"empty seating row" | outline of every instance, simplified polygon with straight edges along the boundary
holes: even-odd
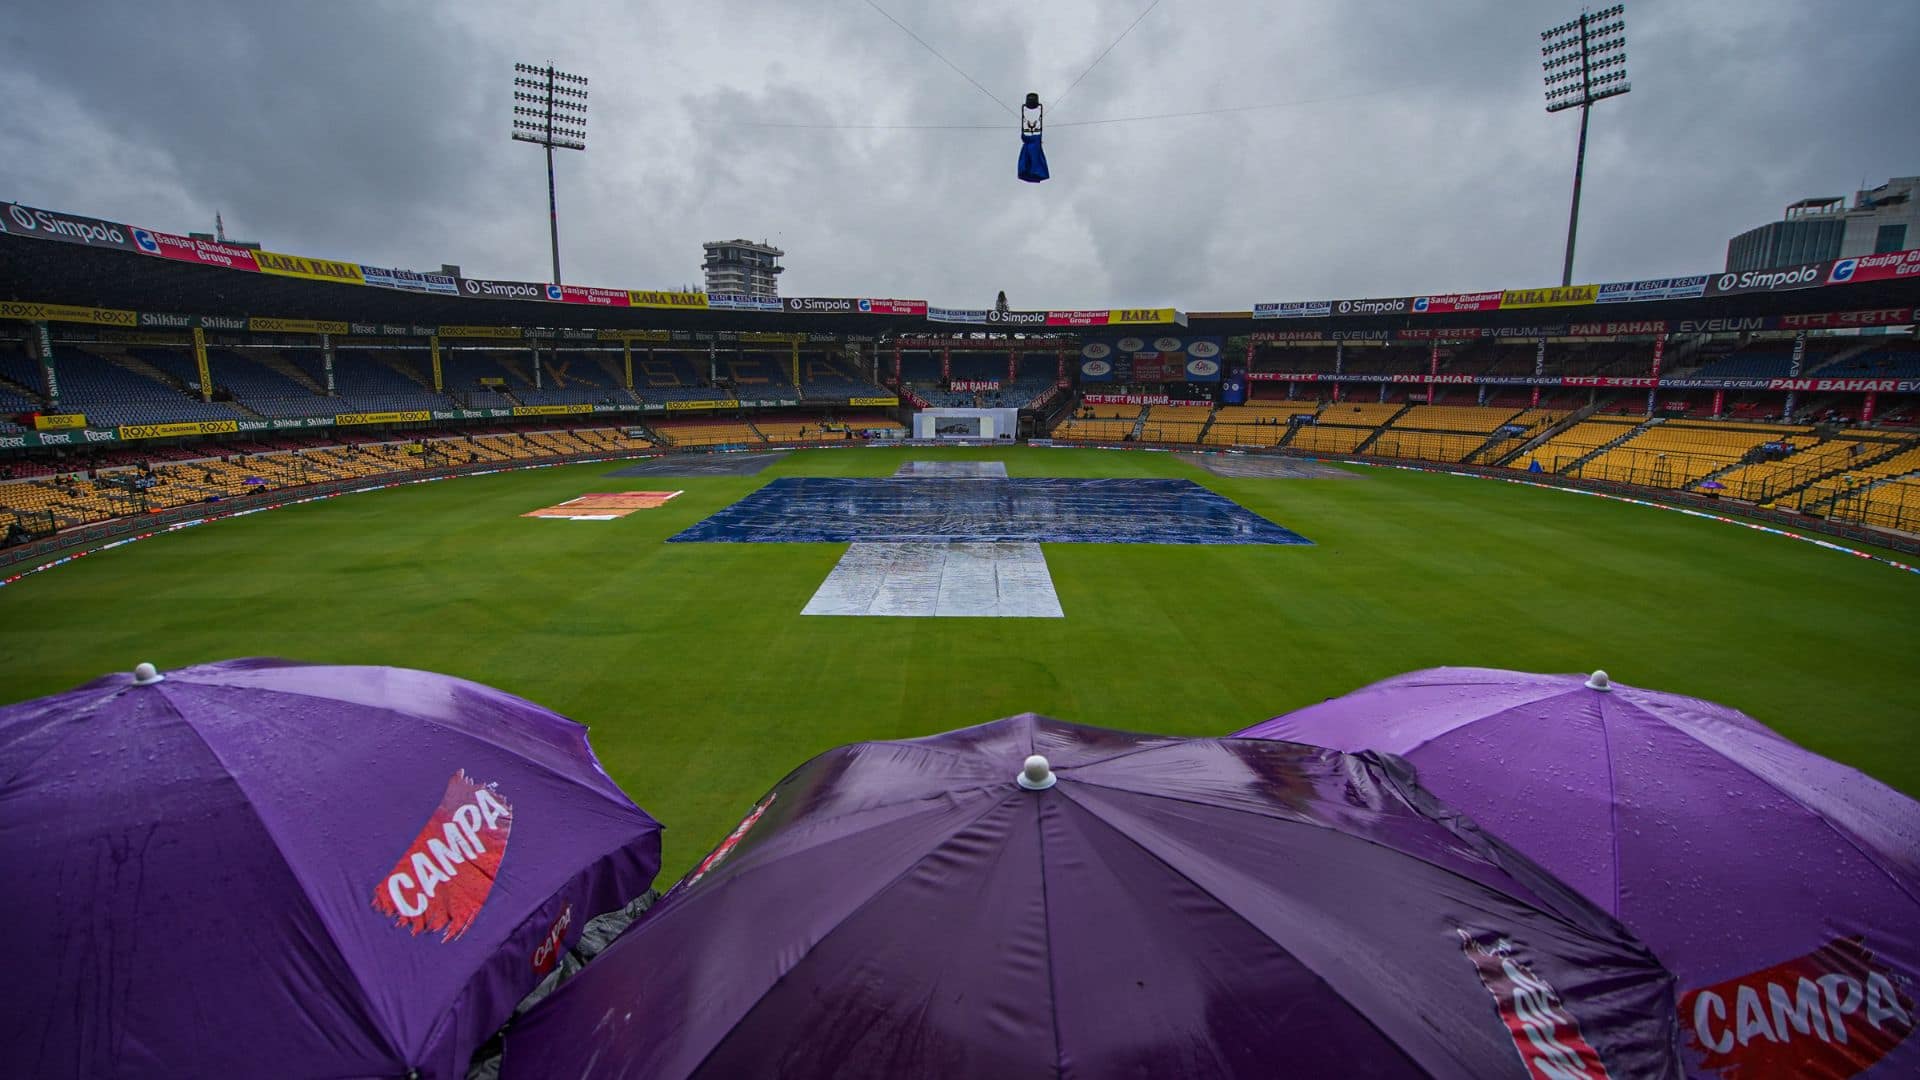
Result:
[[[1292,448],[1312,452],[1351,454],[1373,431],[1368,428],[1314,424],[1299,427],[1288,445]]]
[[[121,516],[333,480],[386,475],[442,465],[494,461],[500,462],[601,452],[612,453],[650,448],[651,442],[610,430],[548,431],[442,437],[407,442],[320,447],[153,464],[152,485],[136,492],[125,485],[141,474],[133,467],[101,470],[99,480],[61,476],[0,483],[0,512],[37,532],[50,528],[66,528]]]
[[[1849,464],[1876,456],[1885,451],[1888,444],[1872,440],[1840,438],[1819,442],[1808,436],[1789,436],[1797,448],[1796,452],[1785,458],[1742,465],[1716,478],[1726,496],[1758,503],[1768,502],[1787,490],[1812,480],[1847,468]]]
[[[1058,439],[1085,441],[1118,442],[1130,438],[1135,424],[1135,418],[1117,419],[1088,419],[1075,417],[1065,421],[1053,431],[1053,438]],[[1134,406],[1134,413],[1140,411]]]
[[[698,421],[668,421],[655,425],[657,431],[675,446],[682,447],[765,444],[765,440],[746,422],[730,420],[702,420]]]
[[[1230,422],[1217,418],[1203,438],[1204,444],[1216,446],[1268,447],[1277,445],[1289,433],[1289,427],[1284,423]]]
[[[1515,420],[1516,411],[1512,408],[1421,404],[1413,406],[1393,421],[1393,428],[1433,431],[1443,431],[1491,434],[1500,427]]]
[[[1318,423],[1374,427],[1384,424],[1402,409],[1402,405],[1391,403],[1368,403],[1342,402],[1328,404],[1318,413]]]
[[[1390,427],[1381,433],[1366,449],[1367,455],[1415,460],[1458,463],[1487,442],[1487,436],[1476,433],[1456,433],[1421,431],[1403,431],[1396,427]]]
[[[1599,447],[1630,433],[1641,421],[1631,419],[1604,417],[1591,417],[1556,435],[1538,447],[1509,463],[1511,468],[1528,469],[1536,461],[1544,471],[1556,472]]]

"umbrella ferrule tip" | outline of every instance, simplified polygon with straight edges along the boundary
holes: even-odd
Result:
[[[1595,670],[1584,685],[1588,688],[1603,692],[1610,692],[1612,688],[1608,674],[1603,670]]]
[[[1027,757],[1017,778],[1017,782],[1023,789],[1036,791],[1050,789],[1058,781],[1046,757],[1037,754]]]
[[[135,668],[133,674],[133,682],[137,685],[149,685],[164,681],[165,675],[160,673],[153,663],[147,662],[141,662]]]

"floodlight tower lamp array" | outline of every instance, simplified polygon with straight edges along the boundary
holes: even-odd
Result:
[[[1547,111],[1551,113],[1577,107],[1581,109],[1581,125],[1563,268],[1562,286],[1571,284],[1590,110],[1595,102],[1628,93],[1632,85],[1627,81],[1624,4],[1617,4],[1595,13],[1582,13],[1580,17],[1540,33],[1543,77]]]
[[[557,226],[557,203],[554,184],[553,153],[555,149],[586,150],[588,81],[586,77],[558,70],[551,64],[539,66],[520,63],[515,65],[516,74],[511,138],[540,146],[546,150],[549,197],[550,236],[552,248],[552,282],[561,282]]]

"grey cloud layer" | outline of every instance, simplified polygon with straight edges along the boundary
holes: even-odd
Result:
[[[14,13],[0,33],[0,196],[186,232],[223,211],[231,231],[281,250],[422,268],[455,261],[479,276],[546,277],[544,166],[537,150],[507,140],[513,62],[552,60],[593,77],[590,151],[559,160],[563,263],[569,281],[661,288],[697,282],[701,240],[770,237],[789,250],[789,294],[917,296],[957,305],[987,301],[1001,288],[1020,306],[1143,304],[1230,307],[1258,300],[1540,284],[1557,279],[1577,121],[1541,111],[1536,32],[1576,6],[1321,0],[1297,4],[1165,0],[1048,119],[1070,121],[1274,102],[1318,102],[1215,117],[1050,129],[1054,181],[1026,186],[1012,177],[1017,138],[1008,115],[858,0],[712,5],[478,2],[455,7],[414,4],[66,3]],[[1595,110],[1578,273],[1586,281],[1716,268],[1728,237],[1804,194],[1841,193],[1920,166],[1905,54],[1920,36],[1920,6],[1904,0],[1849,4],[1845,20],[1813,0],[1647,0],[1629,7],[1634,93]],[[1010,104],[1031,88],[1053,98],[1139,13],[1143,0],[961,4],[884,0],[883,5]],[[1002,130],[825,130],[758,127],[755,123],[1002,124]]]

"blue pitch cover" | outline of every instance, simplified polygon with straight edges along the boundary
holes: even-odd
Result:
[[[1058,543],[1107,543],[1308,545],[1312,542],[1193,482],[1170,479],[964,479],[912,478],[864,479],[797,477],[779,479],[671,538],[669,542],[733,542],[1016,541]]]

